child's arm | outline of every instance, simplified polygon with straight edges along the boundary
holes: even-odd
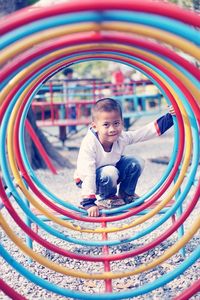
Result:
[[[167,114],[161,117],[154,122],[155,127],[158,135],[160,136],[161,135],[165,132],[170,128],[173,126],[173,121],[172,114],[168,113]]]
[[[142,127],[135,130],[131,130],[125,133],[126,135],[127,140],[128,138],[127,144],[129,144],[146,141],[159,136],[161,135],[173,126],[173,119],[172,114],[174,114],[175,113],[173,108],[171,106],[170,108],[170,113],[165,114],[155,121],[152,122]]]
[[[88,211],[88,215],[94,217],[99,216],[99,210],[96,204],[95,205],[96,197],[96,154],[94,145],[92,140],[85,138],[82,142],[79,153],[77,161],[77,169],[75,173],[75,177],[74,178],[78,187],[81,187],[82,191],[82,200],[80,204]]]
[[[93,206],[88,209],[87,208],[88,216],[93,217],[98,217],[99,215],[99,210],[98,206],[94,205],[96,206]]]
[[[82,202],[81,200],[81,204],[87,211],[89,216],[94,217],[98,217],[99,215],[99,209],[97,205],[95,203],[96,199],[95,195],[91,195],[91,197],[83,198]]]
[[[164,133],[170,128],[172,127],[174,123],[173,120],[172,116],[176,115],[175,114],[175,111],[173,106],[169,106],[169,113],[168,113],[165,115],[161,117],[155,121],[155,125],[158,135],[162,135]]]

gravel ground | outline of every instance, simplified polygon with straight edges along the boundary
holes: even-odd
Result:
[[[137,187],[137,193],[143,195],[157,183],[165,170],[166,165],[151,162],[151,158],[166,157],[170,157],[173,145],[173,128],[163,136],[148,142],[128,147],[127,154],[138,155],[145,160],[145,167]],[[1,243],[14,258],[34,274],[57,285],[72,290],[95,294],[104,292],[104,285],[103,281],[78,279],[57,273],[35,262],[30,262],[26,256],[11,242],[1,228],[0,233]],[[157,279],[175,269],[183,262],[184,258],[180,253],[177,253],[170,258],[156,267],[147,271],[131,277],[113,280],[113,291],[116,292],[124,291],[140,287]],[[37,176],[46,187],[54,194],[64,200],[78,205],[80,198],[79,190],[74,186],[73,179],[73,175],[74,169],[66,170],[59,170],[58,175],[53,175],[47,170],[40,170],[36,172]],[[64,299],[64,297],[55,294],[39,287],[30,282],[11,268],[9,264],[0,257],[0,275],[3,280],[28,299],[53,300]],[[172,299],[179,294],[193,282],[198,279],[198,272],[200,265],[198,261],[183,274],[164,286],[142,296],[139,296],[133,299],[159,299],[167,300]],[[118,272],[132,270],[157,258],[173,245],[177,240],[177,233],[175,233],[158,246],[141,255],[120,261],[111,262],[112,271]],[[77,261],[48,251],[36,243],[34,243],[34,251],[43,255],[51,261],[63,266],[76,270],[81,270],[88,273],[97,273],[103,271],[103,265],[99,263]],[[171,220],[169,220],[146,236],[132,242],[110,247],[108,252],[111,254],[125,253],[143,245],[146,245],[167,230],[171,224]],[[40,236],[52,243],[74,253],[85,255],[100,255],[102,251],[101,247],[82,246],[64,241],[55,237],[40,229],[39,232]],[[67,140],[63,149],[60,148],[61,153],[64,155],[75,165],[79,147],[81,140],[85,133],[84,129],[76,135]],[[160,216],[155,216],[142,224],[127,230],[109,234],[110,240],[122,239],[133,236],[138,232],[146,228],[155,222]],[[69,236],[87,241],[99,240],[102,236],[92,233],[86,234],[68,230],[67,233]],[[24,233],[16,225],[4,208],[2,212],[11,227],[20,238],[25,239]],[[199,243],[200,237],[197,233],[186,246],[186,257],[189,257]],[[199,204],[185,223],[185,230],[189,229],[192,221],[198,214]],[[113,226],[120,227],[124,224],[129,224],[133,219],[131,218],[108,225]],[[49,221],[49,225],[63,233],[66,233],[66,229]],[[184,203],[184,207],[187,206],[193,194],[194,188],[192,188]],[[13,205],[20,215],[23,215],[18,206],[13,201]],[[0,293],[0,299],[9,299],[1,291]],[[139,120],[134,126],[141,126],[144,120]],[[58,147],[61,145],[51,136],[52,141]],[[93,228],[97,225],[87,223],[87,228]],[[194,299],[200,299],[200,293],[191,298]],[[150,117],[144,121],[149,122]],[[73,224],[78,224],[75,220]]]

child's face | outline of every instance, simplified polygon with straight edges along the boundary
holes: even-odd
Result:
[[[73,78],[73,73],[68,73],[67,75],[67,79],[70,80]]]
[[[96,114],[96,116],[95,120],[92,124],[93,127],[98,134],[99,141],[100,141],[103,147],[108,148],[117,140],[122,131],[123,127],[123,122],[120,115],[118,111],[113,111],[109,112],[100,112]]]

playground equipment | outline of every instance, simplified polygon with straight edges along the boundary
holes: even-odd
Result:
[[[33,100],[31,106],[36,117],[38,127],[59,127],[59,138],[63,143],[67,138],[66,127],[72,125],[87,125],[91,123],[91,108],[97,99],[108,97],[114,98],[121,102],[125,123],[126,130],[130,127],[131,123],[135,121],[142,116],[144,116],[156,114],[161,111],[161,104],[162,94],[154,88],[151,92],[145,92],[147,86],[154,86],[150,80],[145,80],[131,81],[128,83],[124,83],[120,89],[114,84],[110,82],[105,82],[99,79],[95,79],[59,80],[51,79],[43,85]],[[70,107],[73,105],[76,111],[76,117],[72,118],[70,112]],[[149,110],[150,103],[153,103],[154,109]],[[140,94],[137,90],[137,87],[140,87]]]
[[[200,34],[198,30],[200,26],[200,16],[167,3],[155,1],[121,1],[115,0],[103,1],[83,0],[81,1],[72,1],[44,8],[30,8],[9,16],[0,22],[0,30],[3,50],[1,54],[1,91],[0,96],[1,114],[0,143],[1,147],[0,158],[2,177],[7,187],[7,194],[1,180],[0,185],[0,197],[15,225],[21,227],[22,235],[18,237],[12,225],[8,223],[4,215],[0,212],[0,221],[1,227],[20,251],[46,268],[64,275],[82,279],[79,292],[43,278],[21,264],[0,244],[0,255],[18,272],[36,285],[62,296],[80,299],[118,299],[133,298],[152,291],[174,280],[196,262],[200,255],[199,246],[177,266],[167,274],[147,283],[119,292],[113,288],[113,283],[118,280],[152,270],[173,256],[193,238],[200,226],[200,218],[190,217],[197,204],[200,195],[199,164],[200,82],[200,70],[171,49],[173,47],[186,53],[198,60],[200,59]],[[100,218],[87,217],[84,211],[50,193],[37,178],[28,161],[24,145],[23,133],[26,116],[32,100],[44,81],[56,72],[67,66],[84,61],[98,59],[111,60],[129,65],[142,72],[156,84],[169,103],[173,104],[176,114],[174,145],[170,161],[160,181],[135,203],[111,210],[103,210]],[[112,262],[124,263],[157,247],[171,236],[182,224],[186,224],[189,219],[190,225],[182,237],[159,256],[138,266],[131,267],[127,264],[124,271],[112,270]],[[99,265],[97,272],[88,273],[83,270],[74,269],[50,260],[25,244],[23,232],[43,247],[72,260]],[[60,246],[55,241],[61,241],[91,248],[91,253],[94,246],[102,250],[102,255],[88,254],[83,255]],[[112,254],[113,247],[132,242],[147,235],[149,236],[149,242],[119,254]],[[105,283],[105,293],[91,294],[81,290],[86,280],[93,280]],[[54,243],[34,232],[23,220],[24,214],[48,235],[54,236]],[[12,288],[12,284],[1,279],[0,284],[4,293],[14,299],[26,299]],[[177,299],[187,299],[199,291],[200,281],[192,282],[189,288],[177,295]],[[179,210],[182,204],[184,209],[173,224],[168,226],[167,220]],[[44,221],[33,213],[32,206],[60,229]],[[175,197],[176,201],[160,217],[159,213]],[[13,203],[10,199],[9,193],[21,212],[16,211]],[[152,233],[158,229],[160,235],[152,239]],[[81,233],[88,234],[88,239],[81,239]],[[124,231],[128,234],[120,238],[116,236]],[[145,229],[140,230],[139,224],[146,225]],[[138,230],[129,234],[136,226]],[[133,207],[144,200],[142,205]],[[121,225],[122,220],[126,220],[126,224]],[[150,210],[142,214],[146,209]]]
[[[75,121],[70,116],[69,110],[71,105],[75,105],[76,109],[76,124],[84,124],[88,125],[92,120],[89,118],[82,118],[82,113],[81,111],[84,107],[89,108],[93,104],[97,98],[96,80],[88,79],[86,80],[73,80],[69,81],[63,80],[49,80],[46,84],[42,86],[38,94],[32,103],[32,108],[36,115],[38,127],[39,126],[43,127],[48,126],[57,126],[70,125]],[[73,83],[73,87],[69,86]]]

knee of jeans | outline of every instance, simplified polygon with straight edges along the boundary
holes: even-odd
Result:
[[[133,171],[136,172],[137,171],[139,175],[141,174],[144,168],[144,161],[145,160],[141,159],[139,160],[138,160],[132,163]]]
[[[105,178],[106,177],[111,179],[109,180],[112,180],[113,185],[117,185],[117,182],[119,175],[117,168],[113,166],[106,166],[104,167],[103,168],[101,174],[101,178]]]
[[[139,170],[140,168],[140,174],[141,174],[144,168],[145,164],[145,160],[141,158],[139,159],[138,160],[138,165],[137,163]]]

